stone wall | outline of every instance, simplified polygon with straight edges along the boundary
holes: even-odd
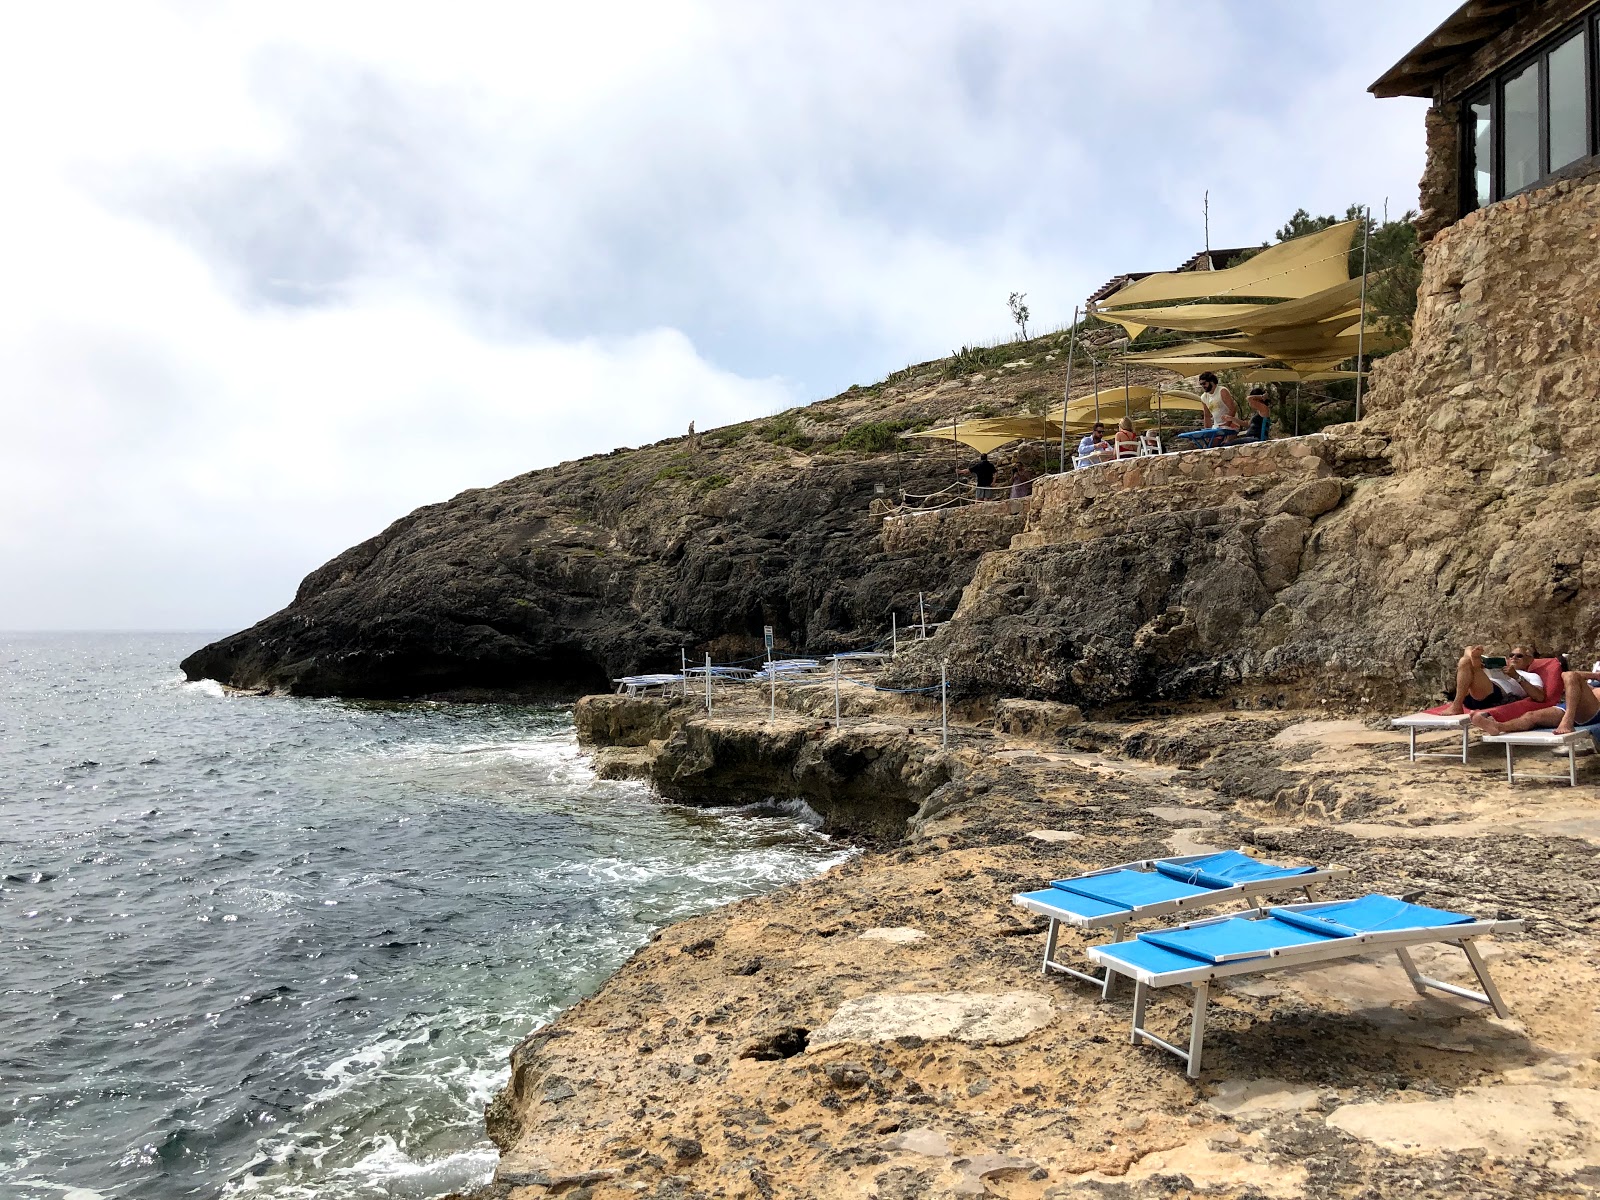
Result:
[[[1124,460],[1037,480],[1028,513],[1027,526],[1010,544],[1017,549],[1093,538],[1140,513],[1219,506],[1252,499],[1287,483],[1304,484],[1332,474],[1333,443],[1321,435],[1261,443]],[[1337,498],[1340,486],[1334,481],[1331,493]]]
[[[1454,101],[1440,101],[1429,108],[1425,113],[1426,155],[1424,170],[1419,186],[1419,215],[1416,224],[1420,240],[1426,242],[1442,229],[1458,220],[1461,214],[1460,165],[1461,143],[1461,105]]]
[[[1027,500],[1006,500],[979,503],[930,511],[901,513],[885,518],[880,536],[883,549],[889,553],[932,553],[974,557],[991,550],[1005,548],[1023,527],[1026,519]]]

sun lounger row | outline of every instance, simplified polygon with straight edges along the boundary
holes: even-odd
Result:
[[[1477,937],[1522,930],[1521,920],[1484,920],[1376,894],[1345,901],[1317,901],[1314,889],[1329,879],[1349,874],[1348,867],[1281,866],[1232,852],[1141,861],[1052,882],[1049,888],[1014,896],[1014,903],[1049,919],[1043,967],[1099,986],[1104,999],[1118,974],[1135,982],[1131,1041],[1156,1045],[1184,1060],[1189,1076],[1199,1075],[1210,985],[1216,980],[1393,950],[1418,994],[1430,988],[1490,1006],[1502,1018],[1509,1014],[1473,942]],[[1125,924],[1288,891],[1303,891],[1308,903],[1251,909],[1241,914],[1213,917],[1087,949],[1088,958],[1103,969],[1099,977],[1057,961],[1058,937],[1063,923],[1084,929],[1119,928]],[[1149,989],[1182,985],[1194,988],[1187,1050],[1159,1037],[1144,1026]],[[1477,992],[1420,974],[1407,948],[1437,942],[1460,946],[1483,989]]]

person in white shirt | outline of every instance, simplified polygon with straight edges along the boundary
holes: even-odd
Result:
[[[1198,375],[1199,386],[1202,393],[1201,402],[1208,414],[1212,428],[1230,428],[1238,431],[1242,426],[1235,400],[1227,387],[1220,385],[1217,375],[1209,370]]]
[[[1079,469],[1096,463],[1112,460],[1115,456],[1115,449],[1109,446],[1104,437],[1104,424],[1096,420],[1090,432],[1083,437],[1078,446],[1076,467]]]
[[[1595,669],[1588,671],[1568,671],[1563,673],[1564,701],[1538,709],[1504,722],[1496,722],[1487,712],[1475,712],[1470,720],[1483,733],[1498,734],[1550,728],[1558,734],[1570,733],[1600,721],[1600,694],[1595,685],[1600,682],[1600,663],[1595,663]]]
[[[1507,655],[1505,669],[1487,670],[1483,663],[1483,649],[1482,645],[1467,647],[1458,662],[1454,695],[1444,710],[1447,715],[1458,715],[1469,710],[1486,710],[1524,698],[1543,702],[1546,698],[1542,678],[1528,669],[1534,658],[1532,648],[1517,645]]]

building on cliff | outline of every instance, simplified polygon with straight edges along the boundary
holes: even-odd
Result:
[[[1600,152],[1600,0],[1469,0],[1369,87],[1377,97],[1414,96],[1433,100],[1427,115],[1427,159],[1421,186],[1419,232],[1425,240],[1468,213],[1514,195],[1594,172]]]

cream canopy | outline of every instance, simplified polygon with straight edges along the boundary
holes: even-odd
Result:
[[[985,454],[1024,436],[1016,433],[994,431],[981,428],[987,422],[963,422],[934,429],[900,434],[901,439],[927,439],[961,443]]]
[[[1108,305],[1120,309],[1132,304],[1226,296],[1260,298],[1304,298],[1349,280],[1348,253],[1360,222],[1350,221],[1268,248],[1238,266],[1218,271],[1169,272],[1153,274],[1135,281],[1107,298]]]
[[[1065,416],[1069,423],[1085,412],[1093,414],[1097,403],[1102,413],[1117,407],[1119,416],[1126,413],[1153,411],[1158,389],[1144,385],[1106,385],[1097,392],[1072,398],[1065,406]],[[1201,407],[1199,398],[1192,393],[1174,389],[1163,389],[1160,393],[1162,409],[1197,409]],[[1049,410],[1049,418],[1059,423],[1063,416],[1063,406],[1058,404]]]
[[[1134,329],[1154,327],[1185,332],[1220,332],[1230,330],[1260,332],[1318,322],[1346,314],[1352,321],[1358,318],[1362,280],[1358,276],[1309,296],[1276,304],[1196,304],[1183,306],[1147,308],[1118,313],[1101,311],[1096,314],[1099,318],[1122,325],[1135,338]]]

